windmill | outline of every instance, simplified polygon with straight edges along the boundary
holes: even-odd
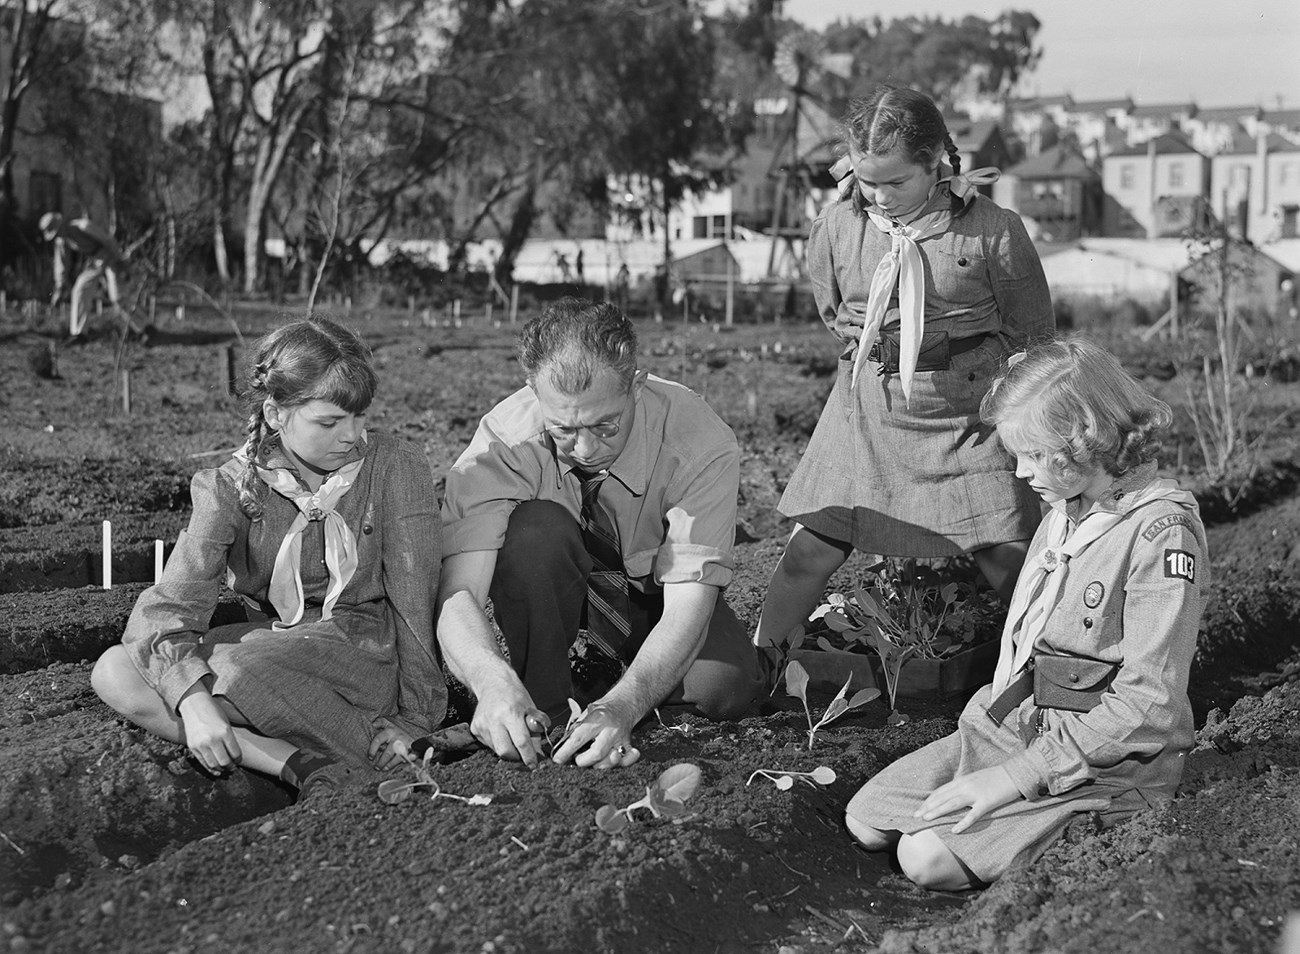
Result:
[[[811,186],[807,170],[802,166],[800,152],[800,128],[817,128],[816,118],[808,114],[809,103],[822,108],[825,104],[823,98],[811,88],[821,79],[825,44],[817,34],[797,28],[787,32],[778,45],[773,62],[777,76],[788,91],[790,104],[785,125],[775,144],[767,176],[776,182],[772,223],[769,233],[773,238],[766,272],[770,278],[774,275],[778,243],[783,246],[783,255],[788,255],[803,275],[802,257],[795,252],[794,241],[806,237],[806,224],[788,225],[785,221],[786,210],[792,208],[803,209]]]

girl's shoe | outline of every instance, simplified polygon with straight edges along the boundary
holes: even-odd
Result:
[[[330,763],[313,771],[303,781],[296,801],[300,804],[310,799],[335,793],[349,786],[357,772],[342,763]]]

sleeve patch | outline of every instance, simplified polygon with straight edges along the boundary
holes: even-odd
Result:
[[[1164,568],[1164,577],[1169,578],[1177,578],[1185,580],[1190,583],[1195,583],[1196,556],[1188,551],[1177,549],[1165,549],[1163,562]]]
[[[1142,533],[1143,538],[1148,542],[1152,541],[1162,532],[1176,526],[1182,526],[1194,531],[1194,525],[1192,519],[1184,513],[1172,513],[1160,517],[1153,521]]]

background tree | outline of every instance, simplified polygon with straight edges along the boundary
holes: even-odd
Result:
[[[879,82],[889,82],[922,90],[944,106],[951,106],[957,92],[968,89],[997,96],[1008,95],[1022,75],[1035,67],[1043,51],[1034,45],[1040,22],[1027,11],[1009,10],[991,20],[973,15],[950,21],[940,17],[904,17],[887,22],[837,21],[823,33],[831,51],[853,54],[853,95],[861,96]]]
[[[82,53],[83,31],[77,23],[62,20],[76,12],[70,0],[32,0],[0,6],[0,265],[27,244],[18,227],[17,217],[20,211],[14,185],[13,168],[19,123],[24,117],[24,105],[33,87],[57,87]]]

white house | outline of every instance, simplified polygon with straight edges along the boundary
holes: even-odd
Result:
[[[1211,158],[1210,203],[1215,213],[1240,237],[1259,243],[1300,235],[1300,145],[1276,133],[1265,134],[1262,129],[1254,139],[1240,133],[1232,147]]]
[[[1176,133],[1166,133],[1143,144],[1117,150],[1103,160],[1103,186],[1105,193],[1105,206],[1103,212],[1103,233],[1114,237],[1176,235],[1197,221],[1209,183],[1210,168],[1208,158],[1194,149],[1184,137]]]

